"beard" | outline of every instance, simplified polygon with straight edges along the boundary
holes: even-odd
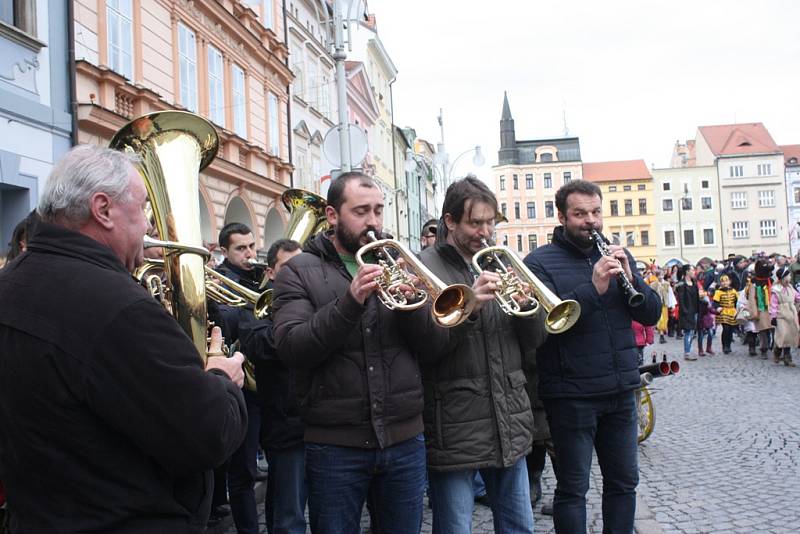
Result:
[[[335,229],[335,236],[340,245],[351,254],[355,255],[362,246],[361,242],[363,238],[366,241],[366,236],[369,231],[374,232],[375,236],[379,239],[381,238],[381,234],[377,229],[370,227],[366,228],[363,232],[357,234],[351,231],[342,225],[337,225]]]
[[[576,244],[581,248],[588,248],[593,246],[594,242],[586,235],[581,232],[585,231],[587,232],[595,227],[591,226],[573,228],[564,224],[564,229],[569,240]],[[601,230],[597,229],[598,233]]]

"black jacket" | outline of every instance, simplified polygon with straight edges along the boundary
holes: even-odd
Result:
[[[225,341],[229,345],[240,339],[239,324],[250,320],[253,316],[253,307],[249,305],[241,307],[234,307],[223,304],[217,304],[215,317],[209,312],[210,318],[221,328]],[[259,293],[262,269],[254,269],[250,271],[245,271],[234,266],[227,259],[216,268],[217,272],[251,290]]]
[[[413,437],[423,431],[422,415],[423,405],[422,386],[417,358],[434,358],[446,339],[446,332],[432,323],[429,304],[413,312],[392,311],[383,306],[373,293],[362,306],[352,296],[348,288],[352,280],[327,234],[319,234],[306,244],[305,252],[288,261],[280,271],[274,285],[275,340],[279,357],[290,368],[296,371],[301,410],[306,426],[305,441],[364,448],[384,448]]]
[[[659,297],[644,281],[635,268],[635,262],[631,254],[626,251],[634,275],[633,286],[646,297],[644,303],[636,308],[628,306],[626,297],[616,279],[612,279],[605,295],[599,295],[591,281],[594,264],[600,259],[600,252],[594,247],[588,257],[565,237],[563,227],[555,227],[552,243],[536,249],[525,258],[525,263],[538,278],[562,299],[574,299],[581,305],[581,316],[574,326],[562,334],[550,335],[537,352],[537,366],[539,373],[539,394],[541,398],[574,398],[613,394],[639,388],[638,353],[631,327],[632,319],[646,325],[655,325],[661,315],[661,302]]]
[[[678,327],[683,330],[697,330],[698,316],[700,305],[698,285],[696,281],[691,285],[687,285],[684,280],[675,285],[674,291],[679,308]]]
[[[203,532],[210,511],[211,469],[225,460],[241,443],[247,425],[244,401],[240,389],[221,372],[205,372],[196,349],[171,316],[137,284],[111,250],[88,237],[51,224],[40,223],[27,252],[0,272],[0,476],[8,491],[9,507],[13,509],[12,532]]]
[[[510,466],[531,451],[534,422],[528,395],[525,388],[526,378],[523,368],[524,357],[535,358],[535,350],[545,337],[542,315],[538,313],[529,318],[513,318],[504,313],[495,302],[487,302],[470,320],[448,331],[450,342],[438,361],[423,365],[423,382],[425,390],[425,426],[429,468],[436,470],[452,470]],[[423,263],[446,284],[460,283],[471,287],[475,277],[455,247],[445,243],[438,243],[420,253]]]

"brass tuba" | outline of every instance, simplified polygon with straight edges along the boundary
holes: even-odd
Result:
[[[211,123],[195,114],[179,111],[162,111],[148,114],[134,119],[116,133],[110,143],[109,148],[131,152],[140,158],[138,169],[146,185],[157,231],[162,239],[156,246],[163,246],[165,250],[163,265],[166,279],[162,287],[162,297],[168,300],[168,307],[178,323],[192,340],[201,358],[205,361],[207,346],[207,322],[204,268],[208,252],[202,245],[198,196],[200,171],[207,167],[215,158],[219,143],[217,134]],[[153,275],[147,275],[153,283]]]
[[[411,310],[419,308],[430,298],[432,302],[431,311],[435,324],[447,328],[457,326],[467,319],[476,305],[477,301],[471,288],[463,284],[447,285],[431,271],[398,241],[391,239],[378,239],[371,230],[367,235],[371,242],[363,246],[357,251],[356,260],[359,265],[367,263],[362,256],[372,251],[378,259],[378,265],[383,266],[383,272],[375,279],[378,283],[378,299],[389,309]],[[413,273],[426,288],[422,290],[411,283],[409,274],[402,265],[393,258],[392,251],[407,264]],[[409,302],[398,288],[400,284],[407,285],[413,288],[417,297],[414,302]]]
[[[535,276],[515,254],[509,247],[497,245],[491,246],[484,240],[484,247],[473,256],[472,263],[478,273],[488,269],[498,274],[501,279],[498,289],[495,293],[495,300],[504,312],[510,315],[521,317],[532,315],[541,305],[547,313],[545,320],[545,328],[549,333],[556,334],[564,332],[573,326],[580,317],[580,304],[573,300],[561,300]],[[529,299],[530,309],[524,309],[517,300]],[[532,295],[525,291],[523,284],[528,284]],[[504,263],[502,257],[508,258]]]

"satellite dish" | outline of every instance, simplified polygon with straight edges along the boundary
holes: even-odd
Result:
[[[351,167],[357,167],[362,161],[367,154],[368,146],[367,138],[365,132],[358,126],[352,123],[347,125],[350,148],[350,161]],[[340,150],[339,127],[335,126],[328,130],[324,138],[323,145],[323,153],[330,164],[337,168],[341,168],[341,155]]]

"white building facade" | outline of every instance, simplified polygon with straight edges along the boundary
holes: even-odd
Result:
[[[785,179],[787,199],[787,206],[790,243],[790,251],[793,256],[797,255],[800,250],[800,145],[784,145],[780,147],[784,155]]]

